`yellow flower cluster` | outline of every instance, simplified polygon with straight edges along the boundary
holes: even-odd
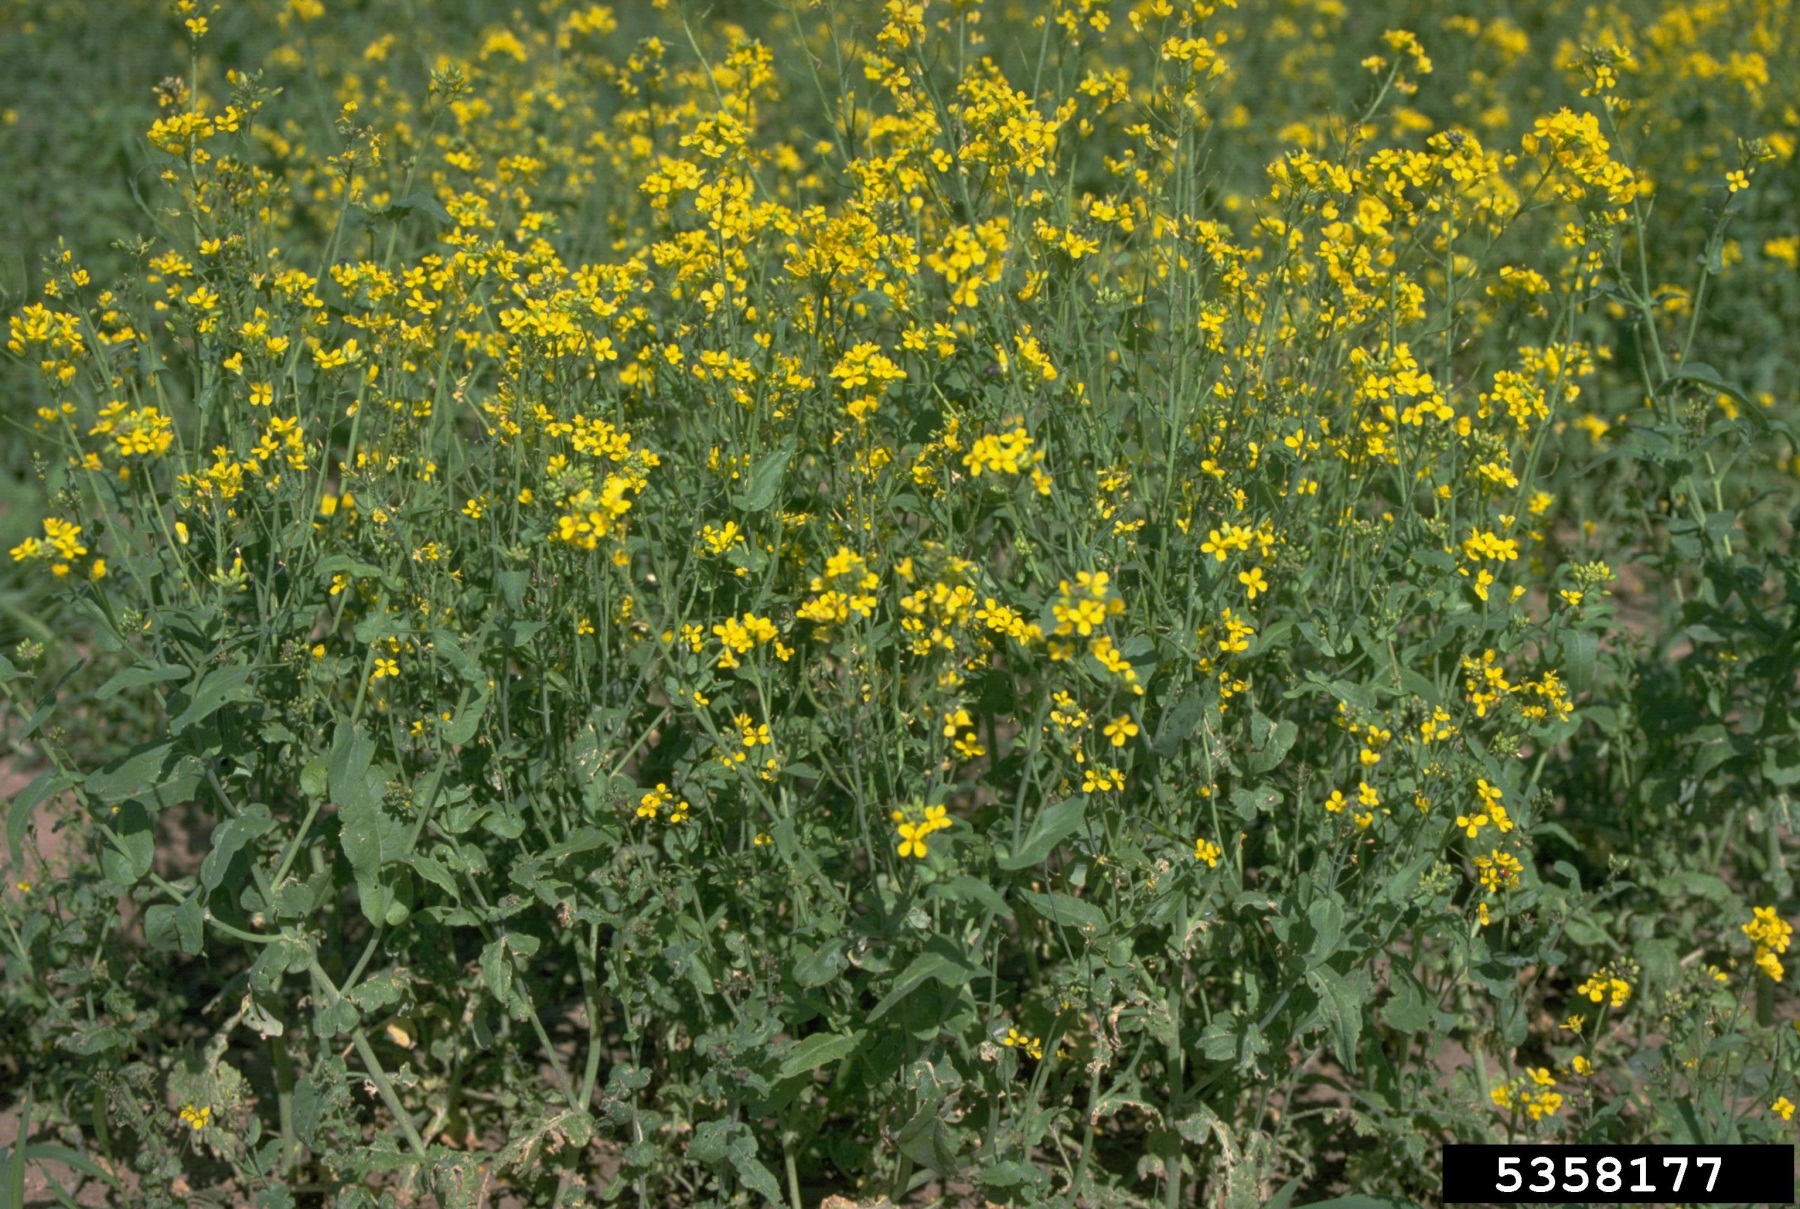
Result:
[[[82,541],[82,526],[56,517],[46,517],[42,523],[43,538],[27,537],[11,549],[10,554],[15,562],[46,561],[50,563],[53,574],[59,578],[68,575],[71,565],[89,552],[88,548]],[[104,561],[96,558],[90,566],[90,578],[101,579],[106,574]]]
[[[1753,908],[1753,920],[1743,925],[1741,930],[1756,945],[1754,960],[1758,968],[1773,981],[1779,982],[1783,979],[1784,969],[1778,955],[1788,950],[1793,927],[1778,916],[1774,906]]]
[[[1595,1004],[1606,1002],[1615,1009],[1623,1007],[1631,995],[1631,988],[1628,982],[1608,968],[1603,968],[1590,975],[1577,989],[1577,993],[1586,996]]]
[[[1526,1068],[1525,1074],[1496,1086],[1490,1092],[1491,1099],[1498,1107],[1511,1111],[1523,1111],[1533,1122],[1558,1113],[1565,1098],[1554,1090],[1556,1083],[1555,1077],[1548,1068]]]
[[[635,817],[654,820],[664,808],[668,811],[667,821],[672,824],[683,822],[689,817],[691,806],[685,799],[678,799],[665,783],[658,782],[655,788],[641,795]]]
[[[923,809],[920,815],[912,811],[896,809],[891,812],[891,819],[895,824],[900,843],[897,848],[898,855],[903,858],[924,858],[928,853],[926,840],[931,834],[953,826],[944,806],[934,805]]]

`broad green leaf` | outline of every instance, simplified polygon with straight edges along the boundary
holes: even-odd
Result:
[[[80,783],[81,778],[71,773],[64,773],[51,769],[41,773],[22,789],[9,805],[7,819],[7,840],[11,863],[14,868],[21,867],[23,839],[29,828],[31,813],[43,802]]]
[[[991,916],[1010,918],[1013,912],[1002,894],[986,882],[978,878],[964,874],[933,886],[931,892],[932,898],[972,904]]]
[[[262,836],[274,827],[275,822],[267,806],[261,803],[254,803],[245,809],[239,817],[225,821],[214,829],[211,839],[212,848],[202,863],[200,873],[201,883],[209,894],[218,887],[232,858],[249,842]]]
[[[1333,1048],[1338,1060],[1350,1074],[1355,1074],[1357,1067],[1357,1053],[1363,1022],[1363,993],[1327,965],[1307,971],[1306,978],[1319,999],[1318,1012],[1321,1020],[1333,1038]]]
[[[1396,973],[1392,985],[1392,996],[1379,1012],[1381,1022],[1403,1034],[1414,1035],[1425,1031],[1433,1026],[1437,1014],[1411,977]]]
[[[454,898],[460,899],[460,892],[452,874],[432,855],[415,852],[406,857],[407,862],[422,878],[443,890]]]
[[[303,794],[310,798],[325,796],[329,785],[327,760],[321,756],[316,756],[303,767],[300,776],[300,786]]]
[[[1087,803],[1086,795],[1076,795],[1050,805],[1038,815],[1016,851],[997,862],[1001,869],[1016,870],[1034,866],[1042,862],[1058,844],[1079,830],[1083,825]]]
[[[740,1181],[750,1189],[763,1197],[767,1202],[779,1206],[785,1202],[780,1189],[773,1175],[757,1156],[754,1138],[747,1134],[741,1134],[732,1140],[727,1149],[727,1155]]]
[[[366,646],[391,637],[398,637],[407,633],[407,628],[399,614],[385,611],[367,616],[357,623],[353,630],[353,635],[358,643]]]
[[[1339,899],[1329,894],[1322,894],[1309,905],[1307,914],[1314,931],[1314,938],[1305,960],[1308,967],[1315,967],[1326,961],[1338,951],[1342,937],[1344,918],[1343,905]]]
[[[510,959],[507,953],[505,936],[485,944],[480,957],[479,966],[484,984],[499,1002],[510,1007],[512,1000],[512,988],[513,972]]]
[[[169,734],[178,736],[191,726],[204,720],[228,703],[246,700],[254,695],[256,668],[247,666],[231,665],[213,669],[205,674],[187,697],[185,708],[169,724]]]
[[[433,651],[443,657],[460,678],[471,684],[484,684],[486,677],[478,661],[469,655],[458,637],[444,629],[434,629],[429,632]]]
[[[85,1175],[119,1187],[119,1180],[90,1159],[69,1147],[46,1143],[34,1143],[23,1147],[22,1153],[25,1161],[37,1161],[59,1163]]]
[[[1714,367],[1702,362],[1689,362],[1674,369],[1668,376],[1666,382],[1688,381],[1700,384],[1727,395],[1747,408],[1758,407],[1745,391],[1724,379]]]
[[[186,678],[192,675],[192,669],[179,665],[161,665],[152,667],[135,667],[124,669],[114,675],[95,692],[97,699],[107,700],[131,689],[157,683]]]
[[[871,1010],[867,1019],[871,1022],[878,1020],[927,980],[934,980],[946,986],[957,987],[965,984],[980,971],[975,965],[955,953],[949,943],[940,939],[912,961],[896,979],[891,989]]]
[[[1075,927],[1092,936],[1106,931],[1108,919],[1099,908],[1088,902],[1070,895],[1056,892],[1044,893],[1021,890],[1019,894],[1030,906],[1046,919],[1054,923]]]
[[[364,578],[378,579],[391,591],[400,591],[401,585],[397,579],[379,567],[356,560],[346,555],[338,554],[325,557],[315,564],[315,574],[328,581],[341,572],[353,579]]]
[[[1254,822],[1259,813],[1273,813],[1280,804],[1280,792],[1269,786],[1264,786],[1254,790],[1240,787],[1232,791],[1231,802],[1238,815],[1247,823]]]
[[[507,570],[499,573],[496,577],[502,596],[509,608],[516,612],[523,608],[524,595],[530,583],[530,572],[521,570]]]
[[[375,744],[349,721],[340,721],[335,732],[327,778],[331,799],[337,804],[342,848],[356,878],[360,908],[372,924],[384,924],[392,894],[381,878],[382,865],[403,855],[401,850],[410,832],[401,821],[390,817],[382,805],[383,779],[380,770],[371,766]]]
[[[444,742],[454,747],[466,744],[475,737],[482,717],[491,699],[491,694],[484,689],[457,714],[453,721],[445,726],[440,735]]]
[[[503,644],[511,649],[520,650],[528,646],[533,638],[546,627],[547,623],[541,620],[514,620],[501,627],[498,633]]]
[[[1577,694],[1585,692],[1592,686],[1598,648],[1598,637],[1591,632],[1578,630],[1565,634],[1562,641],[1565,674],[1570,692]]]
[[[1268,719],[1259,713],[1252,716],[1252,740],[1254,745],[1245,758],[1248,771],[1253,775],[1260,775],[1277,767],[1293,745],[1298,733],[1298,726],[1289,718],[1272,725]]]
[[[190,895],[182,903],[175,905],[164,903],[155,904],[146,909],[144,918],[145,938],[154,950],[167,951],[177,950],[195,956],[203,949],[203,910],[196,895]]]
[[[792,975],[795,981],[803,987],[816,987],[824,985],[837,977],[849,965],[844,953],[845,943],[840,937],[825,941],[816,952],[801,950],[805,954],[797,958],[793,966]]]
[[[798,1042],[787,1054],[777,1072],[777,1079],[785,1079],[814,1070],[821,1066],[841,1059],[854,1052],[865,1034],[860,1030],[849,1035],[825,1033],[812,1035]]]
[[[147,874],[152,867],[155,847],[154,824],[142,804],[134,800],[123,804],[102,821],[113,834],[102,846],[100,859],[103,877],[113,887],[120,890],[128,890]]]
[[[103,803],[116,803],[136,799],[152,809],[163,809],[192,800],[203,772],[197,760],[176,753],[171,742],[144,744],[87,776],[84,785],[91,795]]]
[[[1151,748],[1155,754],[1166,759],[1175,757],[1199,723],[1205,712],[1204,698],[1198,691],[1190,689],[1162,713]]]
[[[733,498],[734,505],[748,513],[759,512],[769,507],[775,500],[781,481],[793,452],[792,443],[785,443],[782,447],[760,458],[751,471],[745,489]]]

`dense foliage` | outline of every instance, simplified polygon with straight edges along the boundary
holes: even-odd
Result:
[[[4,1],[16,42],[0,138],[17,249],[4,377],[14,442],[3,679],[19,787],[8,806],[0,1067],[37,1139],[130,1203],[486,1204],[805,1205],[826,1194],[1017,1204],[1287,1206],[1352,1192],[1435,1200],[1438,1143],[1457,1140],[1791,1141],[1799,1036],[1783,964],[1791,929],[1800,565],[1792,553],[1800,290],[1800,9],[1785,0],[1427,5],[1326,0],[903,0],[719,6],[235,0],[215,7]],[[76,51],[101,22],[160,32],[108,81]]]

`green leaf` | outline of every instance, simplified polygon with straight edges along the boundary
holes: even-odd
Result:
[[[946,986],[957,987],[964,985],[979,972],[977,967],[955,953],[949,942],[938,938],[926,950],[913,960],[895,981],[889,992],[874,1007],[867,1018],[871,1022],[878,1020],[927,980],[934,980]]]
[[[353,635],[359,644],[370,645],[383,639],[405,635],[409,632],[402,622],[400,615],[384,611],[364,618],[354,626]]]
[[[1307,911],[1308,919],[1314,931],[1314,940],[1304,960],[1309,968],[1322,964],[1337,952],[1341,944],[1345,916],[1341,901],[1333,895],[1323,894],[1313,900]]]
[[[931,893],[932,899],[943,899],[975,905],[991,916],[1010,918],[1013,913],[1002,894],[983,880],[964,874],[933,886]]]
[[[1345,680],[1326,680],[1317,673],[1309,671],[1302,677],[1308,683],[1356,709],[1371,711],[1377,708],[1376,698],[1368,687]]]
[[[152,948],[161,951],[179,950],[190,955],[197,955],[202,951],[204,914],[197,895],[192,894],[179,905],[155,904],[146,909],[144,920],[145,936]]]
[[[1724,379],[1714,367],[1702,362],[1691,362],[1674,369],[1665,381],[1671,383],[1682,381],[1694,382],[1728,395],[1747,408],[1760,410],[1746,392]]]
[[[1587,691],[1593,684],[1598,646],[1598,637],[1590,631],[1573,631],[1564,635],[1562,642],[1565,674],[1570,692],[1579,694]]]
[[[747,1134],[739,1134],[728,1146],[727,1155],[737,1175],[744,1185],[772,1204],[780,1205],[783,1201],[779,1186],[773,1175],[757,1156],[754,1138]]]
[[[541,620],[514,620],[501,627],[499,631],[499,637],[504,645],[515,650],[521,650],[527,647],[533,638],[546,627],[547,623]]]
[[[131,689],[151,684],[186,678],[192,675],[192,669],[179,665],[160,665],[151,667],[135,667],[122,670],[114,675],[95,692],[97,699],[107,700]]]
[[[1421,1209],[1415,1203],[1401,1198],[1375,1196],[1356,1194],[1296,1207],[1296,1209]]]
[[[512,1000],[513,969],[506,950],[506,939],[504,936],[485,945],[481,953],[479,965],[483,983],[499,1002],[510,1007]]]
[[[1002,870],[1016,870],[1037,865],[1043,861],[1057,845],[1083,826],[1087,801],[1086,795],[1076,795],[1049,806],[1040,813],[1016,851],[996,862]]]
[[[392,893],[382,882],[381,869],[387,861],[400,857],[409,831],[400,820],[390,818],[382,807],[383,778],[379,769],[371,767],[375,744],[357,727],[340,720],[335,731],[327,777],[331,799],[337,804],[341,846],[356,878],[360,908],[368,920],[378,926],[384,924]]]
[[[1150,749],[1158,756],[1169,760],[1178,754],[1182,746],[1198,725],[1205,712],[1204,698],[1199,692],[1190,689],[1162,714]]]
[[[143,805],[135,800],[120,805],[109,818],[104,819],[113,835],[103,846],[100,858],[103,877],[113,887],[120,890],[128,890],[147,874],[152,866],[155,848],[154,825]]]
[[[1231,795],[1231,802],[1238,814],[1246,823],[1253,822],[1259,813],[1273,813],[1280,804],[1281,799],[1278,791],[1271,787],[1265,786],[1254,790],[1243,788],[1234,789]]]
[[[484,689],[460,711],[452,722],[446,725],[441,733],[443,741],[452,746],[460,746],[469,743],[476,735],[480,722],[491,699],[491,694]]]
[[[1379,1018],[1387,1026],[1409,1036],[1424,1032],[1434,1026],[1438,1014],[1411,977],[1396,973],[1392,984],[1393,994],[1380,1011]]]
[[[485,684],[486,676],[479,662],[468,654],[458,637],[443,629],[434,629],[429,632],[433,651],[443,657],[461,679],[472,684]]]
[[[365,1014],[372,1014],[399,1002],[403,996],[408,982],[401,976],[392,971],[372,975],[346,992],[346,996]]]
[[[422,214],[430,217],[440,224],[449,225],[453,220],[448,211],[436,197],[424,192],[416,192],[403,198],[391,202],[379,209],[366,211],[369,217],[393,221],[414,214]]]
[[[211,839],[212,848],[201,864],[200,879],[208,895],[218,887],[231,860],[244,845],[270,831],[276,824],[267,806],[261,803],[253,803],[239,817],[227,820],[214,829]]]
[[[788,463],[792,456],[793,444],[785,441],[781,447],[759,459],[751,471],[745,489],[733,497],[734,505],[747,513],[761,512],[774,502]]]
[[[74,774],[59,772],[53,769],[40,774],[15,796],[8,809],[7,824],[7,840],[11,863],[14,868],[21,868],[23,839],[29,827],[31,813],[42,802],[80,783],[82,778]]]
[[[1247,769],[1253,775],[1263,774],[1277,767],[1294,744],[1299,728],[1290,718],[1273,725],[1270,720],[1259,712],[1252,715],[1251,724],[1252,747],[1246,758]]]
[[[303,767],[300,776],[300,786],[303,794],[310,799],[325,796],[329,786],[328,773],[328,761],[322,756],[316,756]]]
[[[1075,927],[1092,936],[1106,931],[1108,921],[1103,912],[1092,904],[1067,894],[1053,892],[1045,893],[1021,890],[1019,894],[1034,910],[1052,923]]]
[[[824,942],[816,952],[801,950],[805,954],[797,958],[792,969],[792,977],[802,987],[816,987],[824,985],[835,979],[849,965],[844,952],[846,946],[842,939],[835,938]]]
[[[85,787],[92,796],[104,803],[117,803],[129,800],[140,800],[148,807],[160,810],[191,800],[203,774],[199,762],[192,757],[177,755],[171,742],[144,744],[85,777]]]
[[[815,1034],[800,1041],[789,1051],[777,1071],[776,1079],[786,1079],[815,1070],[828,1063],[838,1061],[854,1052],[865,1035],[863,1030],[848,1035],[825,1033]]]
[[[34,1143],[24,1147],[22,1153],[25,1161],[54,1162],[68,1167],[90,1177],[110,1184],[117,1188],[121,1186],[119,1180],[90,1159],[76,1151],[65,1146],[45,1143]]]
[[[325,580],[330,580],[340,573],[348,575],[351,579],[372,578],[378,579],[391,591],[400,591],[401,585],[396,578],[379,567],[356,560],[347,555],[338,554],[323,558],[315,564],[315,573]]]
[[[507,570],[499,573],[496,578],[503,598],[509,607],[516,612],[522,609],[525,592],[530,583],[530,572],[522,570]]]
[[[257,669],[249,666],[230,665],[213,669],[204,675],[188,696],[186,707],[169,724],[169,734],[178,736],[189,727],[204,720],[228,703],[248,699],[255,694],[254,678]]]
[[[1307,971],[1306,978],[1319,999],[1318,1012],[1321,1020],[1333,1037],[1333,1047],[1338,1060],[1351,1075],[1356,1072],[1357,1049],[1363,1022],[1363,994],[1342,976],[1326,965]]]
[[[420,853],[412,853],[406,859],[407,863],[425,880],[445,891],[455,899],[460,900],[460,892],[453,876],[444,865],[433,856]]]

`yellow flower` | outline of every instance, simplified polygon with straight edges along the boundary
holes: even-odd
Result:
[[[927,824],[900,823],[897,828],[901,841],[897,850],[902,858],[911,857],[922,858],[927,855],[925,839],[929,832]]]
[[[374,662],[374,669],[371,676],[371,680],[377,680],[387,677],[397,677],[399,673],[399,666],[395,660],[384,657],[378,657]]]
[[[1123,747],[1131,738],[1139,733],[1139,727],[1126,715],[1122,715],[1105,725],[1104,732],[1115,747]]]
[[[1785,952],[1789,946],[1793,928],[1777,915],[1774,906],[1753,908],[1753,919],[1740,928],[1756,945],[1754,962],[1773,981],[1781,981],[1785,972],[1777,954]]]
[[[1632,989],[1626,981],[1613,975],[1610,970],[1604,968],[1592,975],[1577,988],[1577,993],[1584,995],[1597,1004],[1607,1000],[1613,1008],[1621,1008],[1629,998]]]
[[[1222,847],[1204,838],[1196,838],[1194,854],[1196,859],[1205,863],[1210,867],[1216,867],[1222,854]]]
[[[1780,1096],[1770,1106],[1770,1111],[1781,1117],[1785,1121],[1791,1121],[1795,1112],[1795,1105],[1785,1096]]]
[[[1246,572],[1240,572],[1237,577],[1240,583],[1245,586],[1248,599],[1254,600],[1257,595],[1268,590],[1268,584],[1260,567],[1256,567]]]

